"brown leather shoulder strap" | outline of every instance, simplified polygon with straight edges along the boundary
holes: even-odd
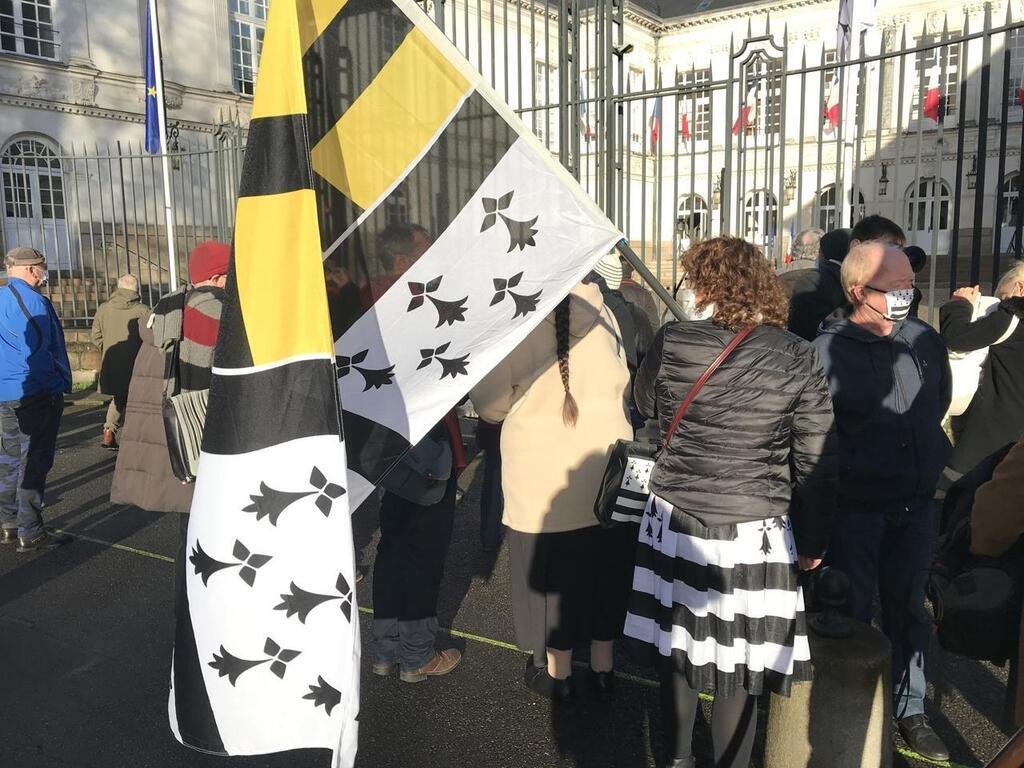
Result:
[[[730,341],[702,375],[691,387],[677,411],[661,445],[662,451],[668,445],[693,401],[702,388],[717,369],[751,333],[756,326],[749,326],[740,330]]]

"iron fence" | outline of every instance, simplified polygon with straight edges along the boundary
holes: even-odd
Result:
[[[169,289],[168,232],[165,221],[161,156],[146,154],[140,145],[113,144],[88,146],[54,147],[38,138],[24,137],[9,144],[0,160],[3,194],[2,240],[5,248],[26,244],[46,253],[51,276],[47,290],[62,320],[70,327],[88,324],[98,305],[109,298],[121,273],[132,273],[139,278],[143,299],[152,304]],[[178,255],[178,278],[185,277],[185,254],[204,239],[230,239],[241,164],[242,136],[237,129],[197,138],[169,153],[171,196],[174,214],[173,243]]]
[[[845,62],[830,48],[831,28],[806,41],[783,22],[752,18],[744,34],[728,26],[666,24],[624,6],[623,0],[426,0],[421,6],[625,233],[631,245],[667,287],[678,281],[678,255],[689,243],[718,234],[736,234],[754,241],[781,270],[795,235],[805,228],[833,229],[874,211],[895,219],[932,258],[923,280],[929,312],[953,285],[965,282],[991,284],[1021,249],[1020,184],[1024,174],[1024,26],[1010,11],[998,22],[990,6],[978,17],[889,21],[863,55]],[[70,148],[3,158],[5,244],[41,244],[58,256],[54,299],[65,318],[85,323],[120,271],[138,273],[151,301],[167,289],[166,230],[162,222],[159,156],[145,155],[139,147]],[[205,237],[230,238],[245,134],[237,127],[172,154],[176,247],[180,254]],[[347,67],[373,66],[371,60],[351,52]]]

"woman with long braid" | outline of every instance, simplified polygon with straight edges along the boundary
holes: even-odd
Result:
[[[523,681],[536,693],[566,704],[576,695],[571,675],[573,651],[590,644],[590,682],[597,695],[609,695],[613,687],[612,643],[622,632],[631,575],[630,544],[636,540],[636,528],[599,529],[592,509],[610,451],[616,440],[633,436],[627,409],[629,375],[618,325],[595,284],[581,284],[500,364],[470,393],[479,416],[487,422],[502,424],[504,515],[511,566],[513,616],[518,646],[530,652]]]

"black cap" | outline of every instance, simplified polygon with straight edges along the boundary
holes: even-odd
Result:
[[[927,254],[922,248],[912,245],[902,248],[909,261],[912,268],[915,273],[921,272],[927,264]]]
[[[850,248],[851,229],[839,229],[833,230],[823,235],[820,241],[820,249],[821,259],[829,261],[842,262],[845,258]]]

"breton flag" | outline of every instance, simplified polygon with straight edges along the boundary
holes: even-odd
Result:
[[[622,236],[587,195],[411,0],[274,0],[268,18],[236,218],[234,249],[187,545],[187,571],[179,573],[187,598],[178,622],[170,709],[172,726],[182,742],[209,751],[241,755],[320,746],[334,751],[334,766],[351,766],[356,752],[359,644],[349,510],[495,365],[511,351]],[[366,36],[376,26],[393,34]]]
[[[155,0],[150,0],[147,6],[144,71],[146,95],[145,96],[145,150],[152,154],[160,153],[165,132],[164,127],[165,123],[160,44]]]
[[[732,127],[732,131],[733,135],[738,135],[749,127],[756,124],[757,118],[757,85],[753,84],[749,89],[747,93],[745,102],[740,108],[739,114]]]
[[[946,110],[946,99],[940,88],[935,87],[930,89],[926,92],[924,104],[923,115],[938,124],[942,122],[945,116]]]
[[[826,96],[825,104],[823,110],[823,118],[825,125],[825,132],[832,133],[838,128],[841,118],[840,91],[838,75],[834,75],[830,83]]]
[[[662,100],[659,95],[655,100],[651,116],[649,120],[650,146],[652,152],[656,150],[660,139],[662,112]]]

